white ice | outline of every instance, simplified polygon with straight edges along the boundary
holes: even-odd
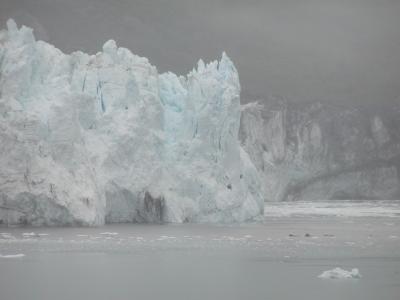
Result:
[[[359,202],[353,201],[342,201],[336,200],[334,201],[326,201],[308,202],[304,201],[282,202],[267,202],[265,205],[264,215],[267,217],[283,217],[304,216],[315,215],[322,216],[345,217],[382,217],[397,218],[400,214],[400,202],[392,201],[363,201]]]
[[[113,40],[104,43],[102,52],[92,55],[81,52],[66,54],[46,42],[36,41],[31,29],[24,26],[20,28],[10,19],[5,30],[0,31],[0,163],[0,208],[0,221],[10,224],[57,225],[73,224],[88,225],[121,222],[222,222],[244,221],[261,215],[263,211],[263,198],[258,173],[238,142],[240,115],[240,87],[238,74],[234,65],[227,55],[223,54],[221,60],[205,64],[201,59],[196,68],[186,76],[178,76],[172,73],[159,74],[156,68],[147,59],[133,54],[127,48],[119,48]]]
[[[18,254],[2,255],[0,253],[0,258],[20,258],[25,256],[25,254]]]
[[[321,274],[318,277],[322,279],[358,279],[362,277],[358,269],[354,268],[350,271],[345,270],[338,267],[331,270],[325,271]]]

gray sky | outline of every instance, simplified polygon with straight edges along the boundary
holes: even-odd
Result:
[[[100,50],[103,43],[110,38],[115,39],[119,45],[129,48],[135,53],[149,58],[161,72],[168,70],[185,75],[201,57],[207,61],[220,57],[222,51],[226,51],[238,68],[244,97],[266,97],[270,95],[280,95],[294,101],[304,101],[313,100],[374,103],[400,101],[400,0],[184,0],[0,0],[0,22],[3,29],[9,16],[15,18],[18,24],[25,24],[34,28],[38,38],[48,41],[64,51],[82,50],[94,53]]]

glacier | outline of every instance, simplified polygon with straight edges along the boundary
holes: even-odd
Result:
[[[234,65],[224,52],[221,59],[207,64],[200,60],[196,68],[186,76],[178,76],[170,72],[161,74],[147,59],[133,54],[128,49],[118,47],[113,40],[106,42],[101,52],[91,55],[78,51],[68,55],[44,41],[36,41],[32,29],[24,26],[19,28],[13,20],[8,20],[6,29],[0,32],[0,224],[56,225],[79,225],[92,226],[118,222],[235,222],[252,219],[263,214],[263,184],[256,169],[238,139],[241,112],[239,77]]]

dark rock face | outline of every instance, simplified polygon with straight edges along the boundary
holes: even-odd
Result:
[[[141,216],[145,222],[156,223],[161,223],[163,220],[164,209],[165,205],[165,201],[163,197],[153,197],[149,192],[145,192],[145,197],[144,195],[143,203],[144,209],[141,210]]]
[[[162,197],[154,197],[147,191],[140,193],[136,195],[126,189],[123,189],[117,186],[113,186],[113,188],[106,192],[106,223],[125,223],[160,223],[164,222],[165,199]]]
[[[261,103],[251,103],[244,106],[241,119],[240,138],[243,146],[250,156],[257,169],[263,174],[265,185],[265,199],[273,201],[296,200],[359,199],[400,199],[400,105],[388,107],[364,107],[360,108],[322,104],[318,102],[298,105],[279,99],[272,99]]]

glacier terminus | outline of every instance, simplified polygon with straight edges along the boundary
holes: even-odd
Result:
[[[238,74],[231,60],[223,53],[221,60],[206,64],[200,59],[197,68],[184,77],[169,73],[159,74],[156,68],[145,58],[134,55],[128,49],[119,48],[112,39],[104,44],[102,52],[92,55],[77,51],[68,55],[46,42],[36,41],[31,28],[23,26],[19,28],[13,20],[8,20],[6,30],[0,31],[0,166],[0,223],[7,224],[49,225],[101,225],[107,223],[134,222],[232,222],[252,219],[263,213],[263,188],[256,169],[238,141],[240,121],[240,87]]]

